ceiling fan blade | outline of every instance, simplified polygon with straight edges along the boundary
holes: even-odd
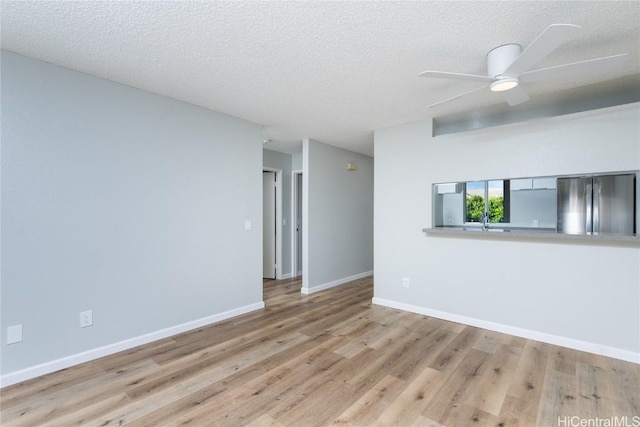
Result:
[[[435,78],[456,80],[473,81],[491,82],[495,79],[487,76],[468,74],[456,73],[449,72],[431,71],[425,71],[417,75],[420,77]]]
[[[484,87],[477,88],[457,95],[437,102],[426,106],[426,108],[431,108],[456,99],[460,98],[478,91],[483,90],[487,88],[486,86],[482,86]]]
[[[611,56],[571,63],[553,67],[530,71],[522,74],[519,78],[520,82],[532,82],[573,76],[579,74],[593,73],[594,74],[610,70],[622,65],[628,58],[629,54],[621,54]]]
[[[514,106],[527,101],[530,99],[526,92],[522,89],[523,88],[519,85],[511,89],[503,92],[502,93],[505,99],[510,106]]]
[[[562,44],[577,34],[580,29],[580,26],[569,24],[555,24],[550,26],[537,37],[514,61],[505,71],[503,74],[517,77],[534,67],[540,61],[556,49]]]

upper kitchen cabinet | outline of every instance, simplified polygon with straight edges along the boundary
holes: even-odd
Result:
[[[556,177],[545,177],[543,178],[533,178],[511,179],[511,191],[529,190],[548,189],[556,189]]]
[[[510,187],[511,191],[530,190],[533,188],[533,178],[524,178],[520,179],[511,179],[511,185]]]
[[[533,178],[532,181],[532,189],[536,190],[539,189],[551,189],[555,190],[556,188],[557,177],[546,177],[544,178]]]

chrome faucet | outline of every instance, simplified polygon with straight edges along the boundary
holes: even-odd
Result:
[[[484,211],[481,217],[482,225],[482,229],[485,230],[489,229],[490,227],[490,220],[488,212]]]

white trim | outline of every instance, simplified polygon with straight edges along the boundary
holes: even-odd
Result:
[[[299,265],[297,257],[298,247],[297,239],[298,233],[296,229],[298,226],[297,222],[298,212],[298,186],[297,175],[303,175],[303,170],[294,170],[292,173],[292,187],[291,220],[291,238],[292,242],[291,246],[292,250],[291,255],[291,260],[292,272],[295,272],[295,277],[302,275],[301,264]]]
[[[302,260],[302,267],[298,266],[302,271],[302,284],[301,288],[306,288],[308,292],[310,285],[310,261],[309,256],[310,250],[309,235],[310,221],[309,223],[310,197],[309,187],[310,155],[310,138],[304,138],[302,142],[302,193],[303,199],[301,204],[302,210]]]
[[[132,338],[72,355],[3,375],[0,378],[0,388],[8,386],[86,362],[169,337],[194,329],[210,325],[234,317],[264,308],[264,302],[258,302],[210,316]]]
[[[301,293],[306,295],[324,290],[338,286],[351,281],[370,276],[373,274],[373,271],[369,271],[339,279],[312,287],[311,288],[303,287],[301,289]]]
[[[630,351],[613,347],[610,347],[566,337],[516,327],[468,317],[413,305],[394,301],[381,298],[373,297],[371,302],[374,304],[402,310],[436,318],[507,334],[582,351],[640,364],[640,354]]]
[[[293,277],[292,273],[285,273],[287,274],[283,274],[281,278],[284,279],[288,279]]]
[[[282,169],[279,169],[267,167],[263,167],[263,172],[274,172],[276,175],[276,248],[276,270],[275,279],[278,280],[282,279],[282,267],[283,263],[282,258],[282,209],[283,205],[282,192]]]

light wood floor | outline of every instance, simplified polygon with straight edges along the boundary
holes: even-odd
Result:
[[[205,425],[218,426],[325,426],[333,425],[382,426],[570,426],[570,420],[622,417],[640,416],[640,365],[593,355],[401,311],[371,305],[373,279],[367,278],[309,296],[299,294],[300,282],[295,280],[265,282],[266,309],[12,386],[1,390],[1,422],[3,426],[78,425],[111,426]]]

